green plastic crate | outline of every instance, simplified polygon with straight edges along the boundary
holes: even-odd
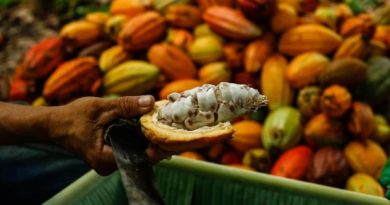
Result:
[[[156,179],[159,188],[167,204],[172,205],[185,205],[194,204],[205,205],[209,204],[216,205],[220,204],[227,205],[243,205],[241,204],[249,205],[253,204],[260,205],[378,205],[386,205],[390,204],[386,198],[378,197],[320,185],[278,177],[256,172],[243,170],[207,162],[188,159],[180,157],[173,157],[172,159],[160,162],[155,168]],[[91,171],[82,177],[46,202],[45,205],[70,204],[81,204],[106,205],[113,204],[118,205],[127,203],[126,196],[120,180],[120,176],[118,172],[106,177],[98,176],[95,171]]]

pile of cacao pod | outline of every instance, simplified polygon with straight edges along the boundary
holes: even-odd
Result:
[[[68,23],[59,31],[59,35],[40,41],[28,51],[16,70],[11,82],[10,101],[25,101],[37,106],[63,104],[82,96],[94,96],[113,97],[125,95],[153,94],[157,100],[166,98],[169,93],[183,91],[206,83],[215,84],[223,81],[247,84],[257,89],[268,97],[269,105],[254,114],[233,121],[236,132],[231,140],[208,148],[180,153],[181,156],[210,161],[234,167],[256,171],[381,196],[385,193],[379,179],[389,153],[390,131],[389,123],[390,65],[388,50],[390,42],[390,6],[384,5],[360,5],[358,1],[350,0],[346,1],[284,0],[113,0],[108,13],[90,13],[83,18]]]

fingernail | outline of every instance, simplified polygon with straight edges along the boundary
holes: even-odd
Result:
[[[140,96],[138,100],[138,105],[141,107],[149,107],[151,105],[152,101],[152,97],[147,95],[143,96]]]

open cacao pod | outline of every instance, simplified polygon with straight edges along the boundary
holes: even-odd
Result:
[[[245,85],[242,85],[224,82],[216,86],[208,84],[185,91],[181,93],[171,93],[166,100],[156,102],[154,109],[150,112],[142,116],[140,120],[144,134],[150,140],[162,148],[169,151],[182,151],[209,146],[225,140],[231,137],[234,131],[233,127],[230,121],[235,118],[256,110],[260,107],[266,104],[266,97],[262,95],[256,90]]]

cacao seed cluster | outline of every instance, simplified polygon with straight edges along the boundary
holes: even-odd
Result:
[[[312,0],[153,0],[113,0],[109,12],[95,12],[67,24],[60,30],[58,36],[42,40],[26,52],[11,81],[10,101],[27,101],[36,106],[62,104],[82,96],[94,96],[115,97],[123,95],[153,94],[158,99],[166,99],[170,93],[179,93],[206,84],[216,85],[222,82],[231,82],[249,85],[268,97],[268,109],[261,109],[254,114],[235,119],[233,125],[236,130],[232,140],[204,149],[182,153],[184,157],[205,160],[240,168],[357,191],[383,197],[383,189],[378,180],[389,154],[390,132],[388,121],[390,117],[389,95],[390,91],[390,62],[388,51],[390,44],[390,31],[389,18],[383,5],[373,5],[370,13],[356,7],[358,0],[340,2]]]

